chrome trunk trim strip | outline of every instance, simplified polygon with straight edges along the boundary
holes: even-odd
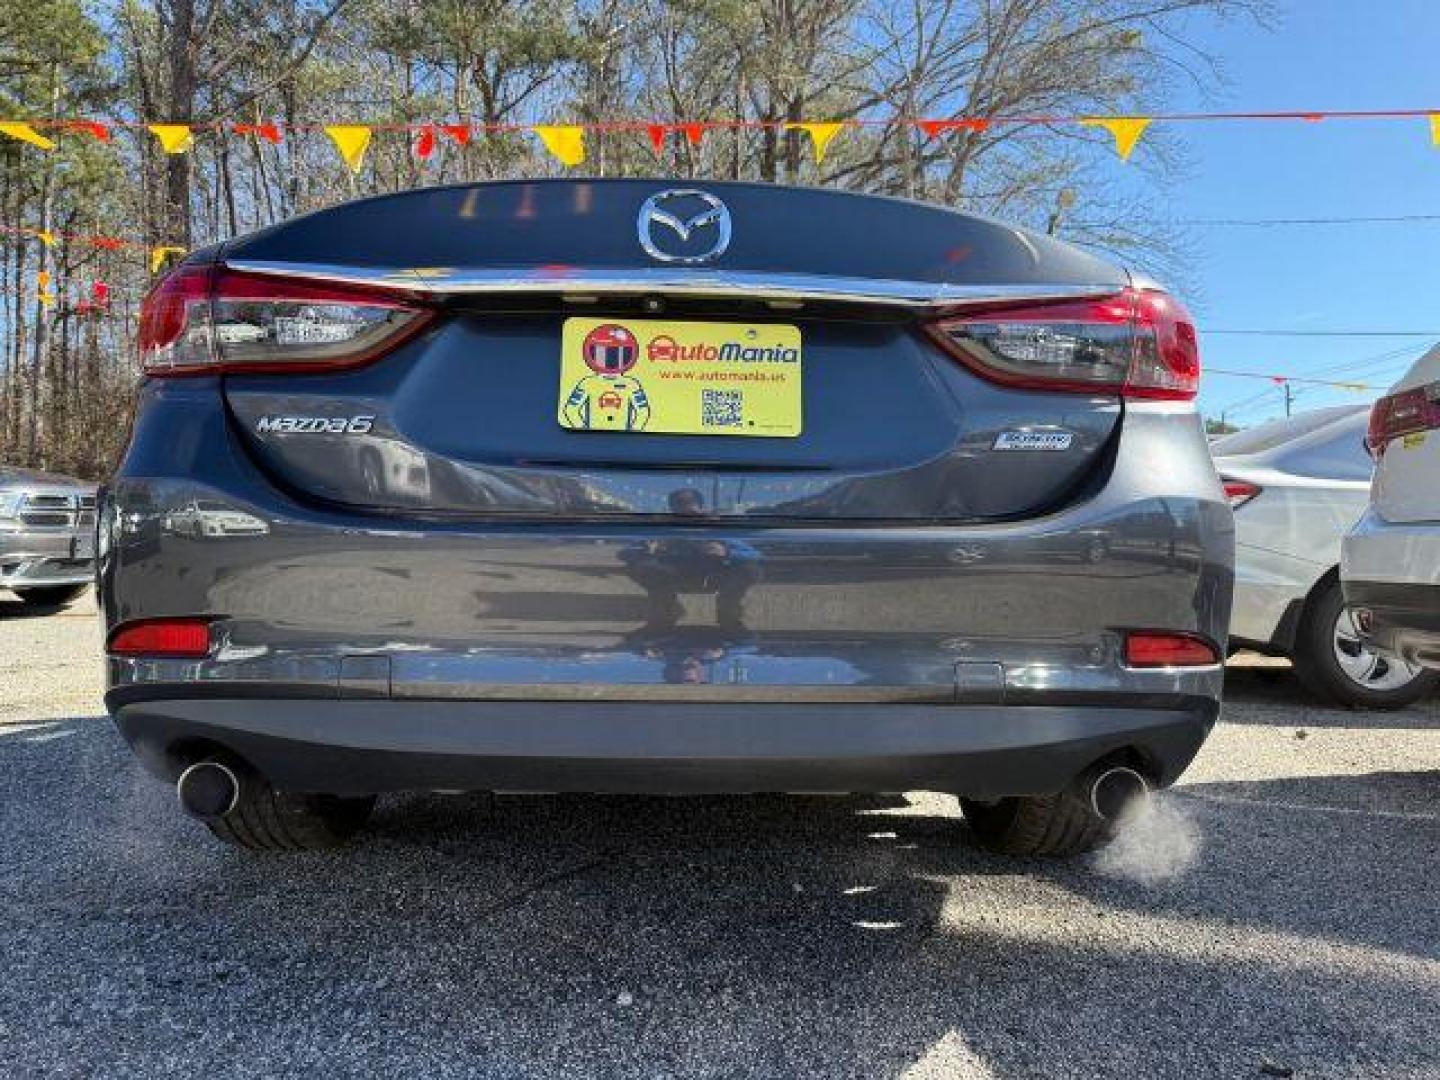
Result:
[[[336,284],[397,289],[423,295],[563,294],[572,295],[660,294],[790,301],[817,300],[910,307],[939,308],[987,303],[1077,299],[1113,295],[1125,287],[1122,283],[961,285],[932,282],[801,274],[716,270],[687,267],[615,268],[547,267],[543,268],[381,267],[362,268],[331,264],[235,260],[226,262],[227,268],[241,272],[328,282]]]

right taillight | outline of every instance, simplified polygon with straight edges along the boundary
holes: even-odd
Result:
[[[421,330],[433,312],[401,296],[383,292],[342,288],[283,278],[241,274],[215,267],[185,265],[168,275],[149,294],[142,305],[139,338],[142,367],[150,375],[176,375],[227,372],[298,372],[359,365],[377,358]]]
[[[1409,435],[1440,428],[1440,381],[1404,390],[1379,399],[1372,408],[1365,444],[1378,461],[1392,440]]]
[[[1105,298],[1030,305],[942,319],[931,326],[932,336],[952,355],[984,378],[1007,385],[1028,388],[1080,392],[1114,392],[1129,397],[1189,400],[1196,396],[1201,370],[1194,322],[1179,301],[1159,290],[1129,288]]]

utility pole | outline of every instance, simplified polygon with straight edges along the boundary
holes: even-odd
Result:
[[[1285,414],[1288,419],[1292,416],[1293,393],[1291,383],[1287,379],[1282,385],[1285,402]]]

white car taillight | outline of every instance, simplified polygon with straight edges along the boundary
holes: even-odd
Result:
[[[1225,495],[1232,509],[1236,509],[1250,501],[1260,494],[1262,490],[1261,486],[1245,481],[1222,478],[1222,483]]]
[[[1076,392],[1115,392],[1127,397],[1190,400],[1196,395],[1201,370],[1194,323],[1181,303],[1162,291],[1130,288],[1100,299],[1031,305],[944,319],[932,325],[932,336],[953,356],[982,377],[1008,386]]]
[[[402,298],[383,293],[329,287],[280,278],[240,274],[209,266],[182,266],[155,286],[142,304],[139,337],[141,364],[148,375],[202,374],[223,372],[293,372],[355,366],[376,359],[419,331],[431,319],[433,311]]]
[[[1378,461],[1392,440],[1427,431],[1440,429],[1440,382],[1433,382],[1426,385],[1407,389],[1379,399],[1372,408],[1365,443],[1372,454]]]

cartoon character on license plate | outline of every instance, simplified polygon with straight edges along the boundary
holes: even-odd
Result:
[[[566,398],[562,410],[565,419],[570,426],[583,429],[637,431],[643,430],[650,419],[651,408],[643,387],[639,380],[627,374],[638,360],[638,341],[630,330],[617,324],[606,324],[591,330],[582,343],[582,356],[587,367],[594,373],[580,379]]]

